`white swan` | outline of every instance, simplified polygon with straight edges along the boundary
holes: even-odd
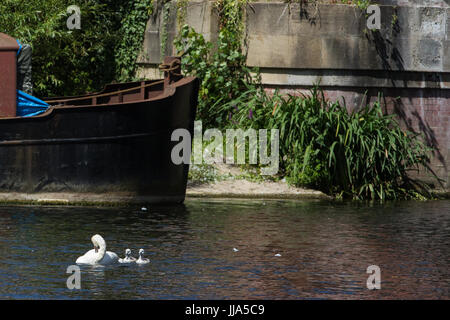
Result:
[[[136,263],[139,264],[146,264],[150,262],[150,260],[146,258],[143,258],[144,253],[144,249],[140,249],[139,252],[139,257],[137,261],[136,259]]]
[[[118,260],[120,264],[121,263],[131,263],[136,261],[136,258],[132,257],[131,255],[131,251],[130,249],[126,249],[125,252],[125,258],[121,258]]]
[[[76,261],[77,264],[85,264],[94,265],[98,264],[103,265],[112,264],[118,262],[118,256],[114,252],[106,251],[106,243],[104,239],[100,235],[96,234],[97,235],[92,236],[91,240],[94,246],[94,249],[90,250],[82,256],[79,257]]]

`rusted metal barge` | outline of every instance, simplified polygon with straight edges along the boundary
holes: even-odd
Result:
[[[177,203],[184,202],[189,164],[175,165],[171,160],[171,151],[176,142],[170,141],[173,130],[180,128],[188,129],[192,136],[196,110],[199,81],[195,78],[181,76],[181,64],[179,58],[167,57],[162,66],[165,71],[165,79],[106,85],[103,91],[80,96],[43,99],[51,106],[43,113],[30,117],[18,117],[14,115],[0,115],[0,194],[35,194],[44,193],[61,194],[92,193],[107,198],[112,194],[123,193],[134,195],[151,203]],[[11,102],[10,85],[7,79],[15,81],[15,76],[0,78],[4,83],[0,84],[1,96],[8,97],[10,104],[0,101],[0,108],[12,112]],[[7,52],[0,49],[0,64],[11,64],[12,58],[2,59],[1,54]],[[7,46],[3,40],[3,47],[15,50],[10,42]]]

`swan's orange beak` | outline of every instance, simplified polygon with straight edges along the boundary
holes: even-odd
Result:
[[[98,246],[94,246],[95,251],[97,254],[99,247]]]

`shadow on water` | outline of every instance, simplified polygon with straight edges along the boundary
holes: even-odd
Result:
[[[374,298],[449,298],[450,253],[447,249],[450,240],[450,201],[420,202],[405,202],[381,204],[311,201],[300,202],[294,201],[192,200],[181,206],[150,206],[146,212],[139,208],[9,207],[0,207],[0,298],[37,298],[160,299],[282,299],[341,298],[345,299]],[[107,241],[107,249],[123,257],[126,248],[130,248],[136,257],[139,248],[144,248],[151,263],[147,265],[123,265],[99,267],[81,266],[81,290],[70,291],[66,286],[66,268],[74,263],[76,258],[92,248],[90,237],[97,232]],[[366,289],[367,267],[373,264],[380,266],[382,273],[382,290],[370,291]]]

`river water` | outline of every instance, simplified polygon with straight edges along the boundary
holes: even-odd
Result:
[[[0,299],[18,298],[33,299],[450,299],[450,200],[376,204],[312,201],[190,200],[180,206],[149,206],[146,212],[139,207],[118,208],[5,206],[0,208]],[[107,242],[107,249],[123,257],[126,248],[130,248],[136,257],[139,248],[144,248],[151,263],[146,265],[118,265],[102,267],[81,266],[81,289],[69,290],[66,285],[68,266],[73,265],[77,257],[93,248],[89,238],[96,233],[101,234]],[[380,267],[381,289],[369,290],[366,283],[369,275],[366,268],[371,265]]]

